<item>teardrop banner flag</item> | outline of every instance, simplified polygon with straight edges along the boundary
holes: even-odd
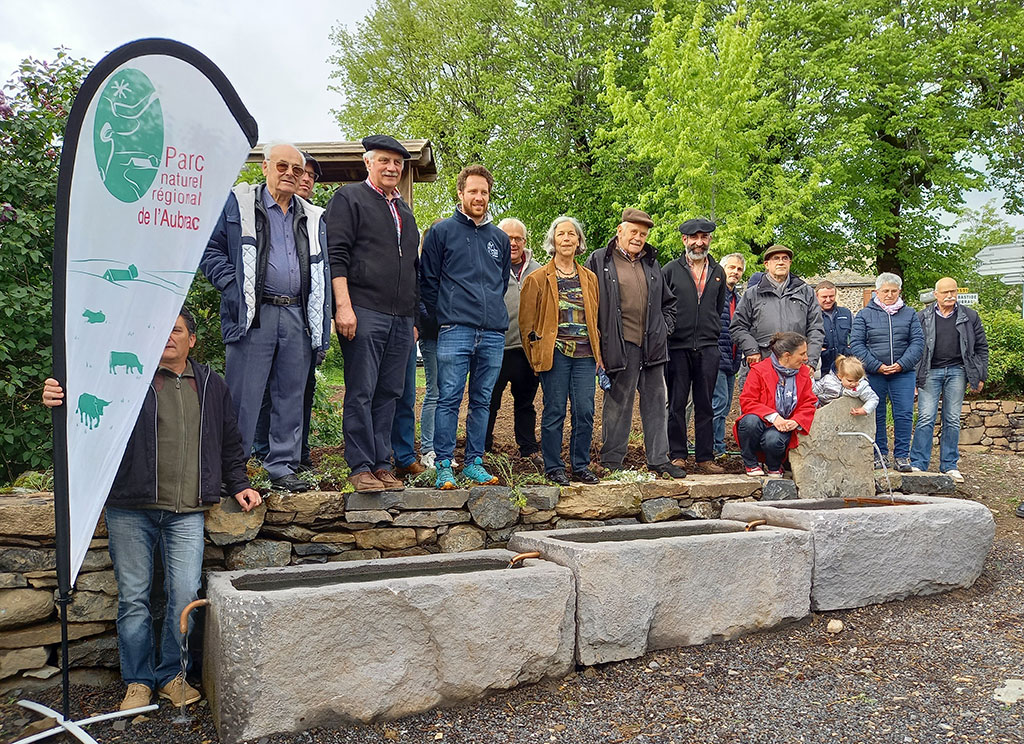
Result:
[[[167,39],[143,39],[120,47],[101,60],[86,78],[70,112],[63,145],[55,215],[53,310],[54,375],[64,385],[64,405],[54,409],[55,512],[59,585],[64,595],[74,584],[140,409],[207,242],[246,156],[257,139],[257,125],[224,75],[208,58],[189,46]]]

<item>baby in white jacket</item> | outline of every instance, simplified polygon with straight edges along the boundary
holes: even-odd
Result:
[[[874,411],[879,403],[879,398],[869,385],[862,362],[856,357],[839,355],[835,362],[835,371],[813,381],[813,391],[818,398],[818,408],[843,396],[860,399],[862,405],[851,410],[851,415],[866,415]]]

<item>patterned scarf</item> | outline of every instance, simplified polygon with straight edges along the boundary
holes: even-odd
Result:
[[[773,352],[770,357],[773,366],[778,376],[778,383],[775,396],[776,411],[784,418],[788,418],[793,412],[797,404],[796,375],[800,369],[791,369],[782,365]]]
[[[904,303],[901,297],[897,299],[897,301],[891,305],[887,306],[881,303],[876,294],[872,300],[875,304],[886,312],[890,316],[894,316],[898,311],[904,307]]]

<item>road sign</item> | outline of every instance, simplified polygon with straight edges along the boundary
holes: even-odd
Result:
[[[979,296],[978,293],[958,293],[957,302],[964,305],[971,306],[978,304],[979,300]]]
[[[985,247],[976,254],[977,268],[979,274],[986,275],[993,275],[1004,274],[1024,270],[1024,242],[990,246]]]

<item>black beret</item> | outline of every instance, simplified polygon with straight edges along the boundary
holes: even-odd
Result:
[[[411,159],[411,153],[394,138],[386,135],[374,135],[363,138],[361,141],[365,151],[378,150],[385,150],[397,153],[402,155],[404,159]]]
[[[716,228],[716,222],[705,218],[693,218],[682,223],[678,228],[679,232],[684,235],[692,235],[699,232],[712,233]]]
[[[319,181],[322,177],[322,171],[321,167],[316,159],[312,157],[309,153],[302,151],[301,153],[305,159],[306,163],[311,165],[314,171],[317,180]]]

